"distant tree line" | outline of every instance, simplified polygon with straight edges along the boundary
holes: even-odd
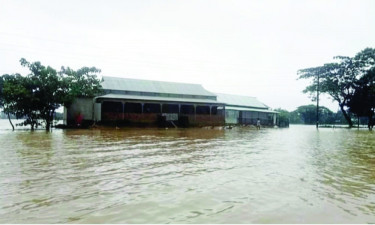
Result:
[[[50,130],[56,109],[62,106],[69,106],[76,97],[92,97],[101,92],[101,81],[96,77],[100,70],[94,67],[86,67],[76,70],[69,68],[62,67],[60,71],[58,71],[49,66],[44,66],[39,62],[35,62],[31,63],[22,58],[20,61],[21,65],[29,69],[30,73],[25,76],[17,73],[13,74],[5,74],[0,77],[0,106],[14,129],[14,126],[11,121],[12,116],[18,119],[25,119],[22,123],[17,125],[30,125],[32,130],[42,124],[38,121],[43,121],[46,131]]]
[[[279,113],[279,122],[283,124],[287,122],[291,124],[304,124],[311,125],[316,123],[316,105],[306,105],[300,106],[295,110],[290,112],[286,110],[280,109],[276,109]],[[329,109],[323,106],[319,107],[320,121],[321,124],[331,124],[329,125],[337,124],[346,125],[348,124],[344,116],[341,111],[333,112]]]
[[[363,117],[368,117],[368,128],[371,130],[374,124],[375,98],[375,48],[367,48],[357,53],[354,57],[342,56],[334,56],[335,62],[328,63],[321,66],[298,70],[299,79],[310,79],[311,81],[310,85],[305,88],[304,93],[309,93],[312,100],[317,100],[318,93],[328,94],[333,100],[337,102],[341,112],[350,127],[353,126],[352,116]]]

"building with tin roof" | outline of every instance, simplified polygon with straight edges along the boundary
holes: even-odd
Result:
[[[217,97],[217,101],[225,103],[225,124],[239,124],[250,125],[248,124],[255,125],[257,122],[257,120],[260,120],[260,124],[270,126],[276,125],[277,115],[278,113],[272,110],[266,105],[258,100],[254,97],[234,95],[228,94],[216,93]]]
[[[94,98],[84,98],[76,99],[72,105],[65,110],[65,120],[68,125],[77,125],[77,118],[83,118],[84,123],[90,123],[97,122],[118,125],[154,125],[186,127],[189,126],[217,126],[227,124],[255,124],[257,119],[260,119],[264,125],[271,125],[275,124],[276,113],[253,97],[230,95],[213,93],[205,89],[202,85],[198,84],[181,83],[123,78],[103,76],[102,86],[104,93]]]
[[[76,123],[75,118],[79,115],[83,116],[87,121],[96,121],[104,123],[128,124],[147,125],[166,125],[170,124],[174,126],[211,126],[224,125],[225,121],[223,111],[218,111],[218,107],[223,108],[225,104],[218,102],[215,94],[204,89],[202,85],[198,84],[179,83],[111,77],[104,76],[102,86],[104,91],[103,95],[98,96],[93,99],[77,99],[67,111],[66,115],[67,123],[72,124]]]

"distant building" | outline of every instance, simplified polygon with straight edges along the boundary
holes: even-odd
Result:
[[[226,94],[217,93],[217,101],[225,103],[225,123],[228,124],[256,125],[257,120],[259,119],[262,125],[271,126],[276,125],[277,116],[277,112],[271,110],[268,106],[264,104],[259,101],[254,97],[243,96]]]
[[[82,98],[76,99],[70,107],[64,109],[64,120],[67,125],[77,125],[78,121],[84,124],[92,124],[94,121],[99,123],[117,125],[138,125],[142,126],[155,125],[184,127],[193,126],[220,126],[226,124],[252,124],[256,119],[260,118],[263,125],[273,125],[276,121],[276,112],[269,110],[269,108],[254,98],[250,97],[220,94],[215,94],[208,91],[198,84],[179,83],[145,80],[110,77],[104,76],[102,84],[104,93],[94,98]]]

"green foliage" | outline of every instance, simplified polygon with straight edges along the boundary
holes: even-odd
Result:
[[[278,117],[278,126],[281,127],[289,127],[289,121],[290,113],[286,110],[279,108],[274,110],[277,112],[279,112]]]
[[[359,52],[355,57],[339,56],[334,57],[337,62],[325,64],[322,66],[310,68],[302,69],[298,71],[299,79],[311,79],[310,85],[305,88],[304,93],[309,93],[312,100],[316,100],[316,94],[319,84],[319,92],[327,94],[332,97],[332,99],[338,102],[340,109],[350,126],[352,126],[352,122],[348,110],[348,103],[354,94],[356,89],[355,85],[362,76],[375,66],[375,49],[367,48]]]
[[[300,106],[295,110],[289,113],[290,123],[295,124],[309,124],[311,125],[316,123],[316,106],[311,104],[312,105],[308,105]],[[319,107],[319,120],[320,124],[341,124],[345,123],[345,119],[341,120],[342,117],[343,119],[342,112],[340,112],[340,111],[336,113],[333,112],[327,108],[323,106]]]
[[[100,69],[94,67],[88,68],[90,67],[84,67],[76,71],[68,67],[62,67],[60,73],[64,78],[64,85],[70,90],[64,97],[64,102],[63,100],[65,106],[69,106],[75,98],[80,97],[93,97],[98,94],[102,93],[101,84],[100,86],[101,80],[98,79],[96,74],[101,73]]]
[[[375,108],[375,68],[373,68],[368,71],[366,75],[361,78],[357,83],[356,81],[355,91],[353,95],[349,100],[348,104],[349,110],[355,114],[359,117],[368,117],[368,126],[371,130],[373,126],[373,119]]]
[[[101,71],[93,67],[89,68],[85,67],[76,71],[69,69],[62,68],[62,71],[58,72],[49,66],[45,67],[39,62],[30,63],[24,59],[20,59],[21,65],[28,68],[31,73],[25,77],[21,76],[20,74],[6,75],[1,76],[0,83],[0,101],[5,113],[15,114],[17,118],[26,118],[22,125],[30,125],[33,130],[34,126],[38,126],[38,119],[44,120],[46,130],[49,130],[52,123],[53,117],[56,109],[64,105],[68,105],[77,97],[92,97],[101,92],[100,80],[95,75]]]
[[[301,121],[303,121],[304,124],[315,124],[316,122],[316,106],[312,105],[307,105],[305,106],[301,106],[297,108],[298,115],[300,115]]]
[[[301,114],[297,111],[299,110],[295,110],[291,112],[290,113],[290,123],[293,124],[304,124],[304,122],[301,117]]]
[[[35,100],[36,100],[31,90],[30,91],[29,79],[18,74],[10,75],[6,74],[2,76],[1,93],[1,106],[7,115],[10,120],[10,114],[14,114],[16,118],[25,118],[25,121],[32,125],[32,129],[37,123],[37,117],[35,111],[37,109]]]
[[[299,106],[296,110],[289,112],[287,110],[279,109],[275,109],[275,111],[279,112],[278,116],[279,120],[279,124],[309,124],[311,125],[316,123],[316,105],[302,105],[304,106]],[[335,113],[322,105],[319,109],[319,115],[320,119],[319,119],[321,124],[346,124],[346,121],[341,111]]]

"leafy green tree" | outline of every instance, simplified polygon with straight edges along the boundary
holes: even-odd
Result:
[[[6,96],[4,92],[4,86],[6,78],[10,76],[8,75],[2,75],[4,76],[0,76],[0,108],[3,108],[3,113],[7,115],[7,119],[8,118],[13,130],[14,130],[14,126],[11,120],[11,116],[9,112],[9,104],[6,98]]]
[[[33,98],[33,94],[29,88],[28,90],[28,78],[24,77],[19,74],[15,74],[11,75],[6,74],[1,77],[2,81],[1,96],[1,106],[5,112],[8,116],[9,121],[14,131],[14,127],[12,123],[10,118],[10,114],[15,115],[17,119],[22,118],[26,118],[25,122],[26,121],[30,121],[30,124],[32,124],[32,130],[36,122],[36,116],[35,112],[36,108],[35,102],[35,98]]]
[[[339,56],[333,57],[339,62],[325,64],[322,66],[310,68],[302,69],[298,71],[299,79],[311,79],[311,84],[304,89],[304,93],[309,93],[314,101],[314,94],[318,91],[325,93],[332,97],[332,99],[338,102],[341,111],[351,128],[353,125],[350,115],[347,110],[348,108],[348,102],[354,94],[355,90],[355,84],[367,71],[375,66],[375,49],[371,48],[367,48],[356,54],[356,57]]]
[[[27,77],[29,82],[28,84],[28,88],[32,93],[34,98],[35,98],[34,102],[36,109],[33,109],[33,111],[38,113],[38,117],[43,120],[44,120],[45,124],[46,130],[50,130],[53,119],[54,112],[63,104],[63,100],[65,95],[70,91],[65,85],[61,85],[63,82],[63,77],[56,72],[56,70],[49,66],[47,67],[43,66],[40,62],[31,63],[22,58],[20,61],[22,66],[27,67],[31,73]],[[33,121],[27,121],[26,119],[25,124]]]
[[[277,112],[279,112],[278,117],[278,126],[281,127],[289,127],[289,121],[290,115],[289,115],[290,113],[286,110],[279,108],[274,110]]]
[[[356,84],[355,92],[348,102],[349,110],[355,114],[359,117],[368,117],[368,126],[369,130],[372,130],[374,124],[373,119],[375,108],[375,68],[372,68],[368,73],[359,80]]]
[[[360,71],[362,74],[363,75],[367,74],[370,70],[374,69],[375,65],[375,49],[373,48],[367,48],[358,53],[356,55],[354,58],[356,65],[360,70]]]
[[[323,106],[322,106],[320,107],[319,108],[319,115],[321,123],[326,124],[334,124],[335,122],[335,115],[332,111],[327,108]]]
[[[295,110],[291,112],[290,113],[290,122],[296,124],[315,124],[316,116],[316,106],[311,104],[312,105],[308,105],[300,106]],[[336,119],[335,120],[336,115],[332,111],[327,108],[323,106],[322,106],[320,107],[319,108],[320,120],[322,124],[334,124]]]
[[[80,69],[76,70],[76,71],[68,67],[62,67],[59,74],[64,77],[63,81],[63,85],[68,88],[69,91],[64,96],[63,102],[64,106],[68,106],[72,103],[75,98],[82,97],[93,97],[97,95],[102,93],[101,80],[97,79],[97,74],[101,72],[101,70],[94,67],[84,67]]]
[[[299,114],[298,110],[295,110],[289,113],[290,117],[290,123],[293,124],[302,124],[305,122],[303,121],[302,121],[300,113]]]
[[[39,62],[30,63],[24,59],[20,60],[22,66],[26,67],[30,70],[30,74],[25,77],[18,74],[10,75],[2,75],[0,82],[0,105],[8,115],[13,114],[18,118],[26,118],[22,125],[31,125],[31,129],[38,125],[38,119],[44,120],[46,131],[50,130],[55,112],[59,107],[69,105],[76,97],[93,97],[101,92],[100,80],[95,75],[101,71],[94,67],[90,68],[84,67],[76,71],[69,68],[64,68],[59,72],[49,66],[45,67]]]
[[[318,89],[318,78],[319,80],[319,90],[321,93],[325,93],[332,97],[336,101],[337,101],[341,110],[349,125],[352,126],[352,122],[350,117],[346,110],[347,102],[354,92],[353,84],[356,79],[356,71],[353,65],[352,59],[348,57],[336,57],[342,61],[339,63],[332,63],[323,65],[323,66],[299,70],[299,79],[303,79],[314,78],[311,84],[305,88],[304,93],[310,93],[312,96]]]
[[[315,121],[316,117],[316,106],[314,105],[306,105],[304,106],[299,106],[296,111],[297,111],[300,116],[301,120],[305,124],[313,124],[317,121]]]

